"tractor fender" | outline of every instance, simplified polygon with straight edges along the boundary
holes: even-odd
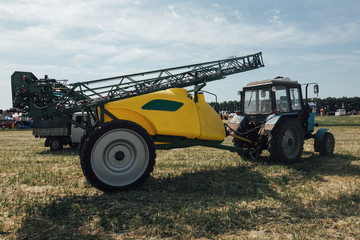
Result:
[[[314,130],[315,124],[315,113],[310,112],[312,113],[309,114],[308,121],[308,128],[307,130],[311,132],[315,131]]]
[[[316,133],[314,137],[316,142],[322,142],[324,138],[325,134],[328,130],[327,128],[323,128],[319,129]]]
[[[297,113],[281,113],[279,114],[272,114],[267,117],[264,124],[264,132],[265,134],[270,133],[277,123],[278,121],[284,117],[291,117],[297,115]]]

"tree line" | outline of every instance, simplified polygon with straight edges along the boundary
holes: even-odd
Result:
[[[329,97],[324,99],[316,98],[311,99],[308,101],[315,103],[317,108],[318,113],[321,109],[323,109],[325,113],[330,112],[334,112],[338,109],[346,109],[347,112],[354,111],[352,110],[359,111],[360,109],[360,97],[345,97],[339,98]],[[230,113],[235,112],[239,112],[240,110],[240,101],[225,101],[220,103],[218,102],[210,102],[209,104],[213,107],[215,111],[219,113],[222,112],[228,112]]]
[[[323,108],[324,112],[333,112],[337,110],[338,109],[346,109],[346,113],[354,110],[359,112],[360,108],[360,97],[351,97],[349,98],[347,97],[337,98],[330,97],[322,99],[318,98],[312,99],[310,100],[315,103],[317,107],[318,111]]]

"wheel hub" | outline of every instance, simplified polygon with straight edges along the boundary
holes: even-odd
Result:
[[[299,133],[295,130],[297,129],[289,127],[285,132],[283,140],[284,153],[288,156],[286,157],[292,157],[296,156],[299,150],[300,150],[299,139],[300,138]]]
[[[120,151],[119,151],[115,153],[115,158],[117,161],[121,161],[124,160],[125,156],[124,152]]]
[[[291,147],[292,147],[294,141],[293,138],[290,137],[289,139],[288,137],[287,144],[290,148]]]
[[[125,142],[117,142],[115,141],[107,147],[103,153],[103,158],[104,164],[106,164],[109,170],[116,172],[120,172],[125,171],[130,168],[134,162],[134,161],[136,154],[133,149],[131,144],[129,144]]]

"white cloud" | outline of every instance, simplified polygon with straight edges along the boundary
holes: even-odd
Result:
[[[214,22],[218,24],[222,24],[227,22],[227,19],[224,17],[215,17],[214,20]]]
[[[279,19],[281,18],[280,13],[280,9],[276,9],[272,11],[273,13],[271,19],[269,21],[270,23],[277,24],[282,24],[282,21]]]
[[[349,69],[350,68],[356,68],[360,69],[360,56],[355,54],[350,53],[348,54],[306,54],[298,56],[294,56],[292,60],[295,63],[308,62],[308,63],[320,65],[325,66],[336,66],[345,70]]]
[[[235,2],[228,8],[215,2],[211,5],[202,2],[172,1],[170,6],[166,1],[151,2],[126,0],[120,1],[85,1],[56,0],[52,1],[42,0],[14,0],[2,2],[0,6],[0,83],[9,86],[2,89],[10,89],[8,80],[13,71],[18,70],[34,71],[42,75],[47,74],[60,78],[64,77],[76,81],[110,76],[125,72],[148,70],[160,67],[168,67],[236,55],[247,54],[257,51],[263,51],[270,65],[281,65],[282,59],[268,59],[276,53],[280,56],[302,48],[308,54],[312,49],[349,43],[359,38],[359,25],[357,21],[317,26],[314,22],[311,28],[306,28],[302,22],[287,22],[282,16],[285,11],[278,8],[261,12],[257,10],[251,13],[243,7],[236,7]],[[316,55],[304,57],[302,61],[323,61],[327,56],[335,62],[337,58],[330,54]],[[355,49],[354,54],[360,51]]]
[[[237,10],[235,10],[232,12],[234,16],[235,16],[237,20],[241,20],[243,15],[243,13]]]
[[[179,18],[178,14],[176,13],[175,8],[174,6],[169,6],[169,11],[170,9],[171,15],[175,18]]]
[[[212,6],[218,8],[221,6],[217,3],[213,3]]]
[[[110,54],[114,50],[127,45],[147,45],[151,48],[166,48],[168,44],[172,44],[176,42],[192,45],[214,46],[225,45],[249,47],[262,46],[270,46],[277,47],[279,43],[284,44],[312,46],[341,41],[347,41],[359,28],[355,25],[351,25],[339,27],[331,27],[310,32],[293,25],[280,24],[280,10],[275,10],[271,23],[278,23],[274,25],[251,24],[244,22],[233,23],[228,21],[226,17],[206,9],[189,9],[185,11],[179,7],[171,5],[166,8],[142,8],[140,3],[134,4],[115,3],[105,4],[94,1],[89,3],[83,2],[69,2],[63,7],[60,2],[50,3],[46,1],[34,1],[39,4],[19,4],[13,3],[3,6],[8,14],[2,15],[2,21],[5,17],[10,21],[18,22],[20,26],[24,25],[24,29],[18,30],[2,29],[2,43],[5,49],[0,51],[10,52],[16,49],[28,53],[36,49],[37,55],[43,54],[48,56],[60,54],[76,55],[80,52],[92,51],[105,56],[101,51],[93,50],[98,48],[103,49]],[[20,13],[28,9],[27,14],[21,15],[20,18],[12,16],[14,9],[18,9]],[[112,49],[109,53],[106,49]]]

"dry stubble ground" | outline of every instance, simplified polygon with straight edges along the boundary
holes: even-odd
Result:
[[[360,127],[351,127],[329,127],[336,137],[335,154],[331,157],[322,157],[313,152],[313,141],[306,140],[301,162],[288,166],[266,162],[266,154],[255,161],[243,160],[234,153],[201,147],[196,147],[166,151],[157,151],[157,163],[152,175],[145,184],[133,191],[110,195],[104,194],[89,186],[81,172],[77,150],[67,149],[55,154],[43,147],[43,139],[34,139],[30,131],[0,131],[0,239],[87,239],[160,238],[183,239],[195,238],[250,239],[360,239]],[[225,143],[230,144],[231,139],[227,139]]]

